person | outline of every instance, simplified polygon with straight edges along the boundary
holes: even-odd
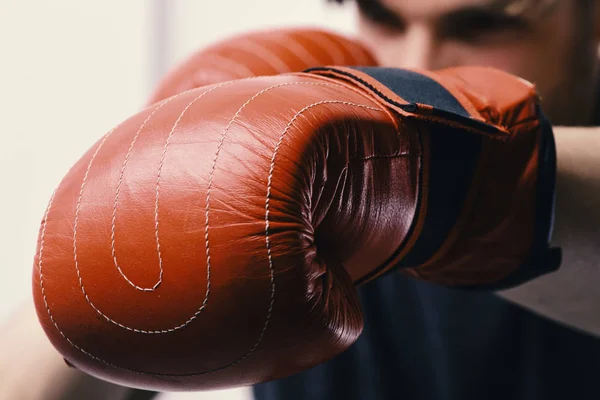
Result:
[[[406,278],[401,274],[390,274],[359,289],[365,318],[365,330],[354,346],[340,356],[311,370],[285,379],[255,386],[254,393],[256,400],[295,399],[413,399],[458,400],[600,398],[597,376],[600,371],[600,339],[588,333],[600,334],[599,298],[597,288],[600,281],[598,231],[600,203],[594,193],[599,193],[600,141],[598,100],[598,45],[600,29],[600,3],[589,0],[562,1],[558,0],[357,0],[360,37],[369,45],[382,65],[409,68],[435,69],[458,65],[487,65],[497,67],[534,82],[540,92],[544,109],[555,127],[558,146],[559,178],[554,240],[564,246],[563,265],[559,271],[497,295],[446,288]],[[575,180],[587,181],[587,189],[577,190]]]
[[[294,399],[486,399],[507,399],[600,398],[600,390],[595,378],[600,369],[600,342],[594,335],[600,335],[597,285],[600,278],[597,246],[600,203],[594,194],[600,191],[600,134],[597,127],[597,49],[600,38],[600,8],[594,0],[504,1],[472,0],[357,0],[359,11],[358,25],[361,37],[373,50],[380,63],[387,66],[432,69],[456,65],[482,64],[495,66],[534,82],[542,95],[544,109],[555,126],[559,165],[557,212],[554,240],[564,248],[564,263],[559,271],[513,289],[497,294],[450,289],[410,279],[400,274],[389,274],[358,289],[366,323],[364,333],[350,349],[329,362],[288,378],[255,386],[254,395],[257,400]],[[73,372],[64,381],[75,381],[78,372]]]

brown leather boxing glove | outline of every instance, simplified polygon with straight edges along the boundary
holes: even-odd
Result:
[[[200,50],[191,56],[167,74],[161,81],[148,102],[151,104],[187,90],[225,81],[260,76],[274,75],[292,72],[300,72],[308,68],[325,65],[350,66],[377,66],[374,56],[363,46],[354,40],[323,30],[295,28],[260,31],[237,35]]]
[[[464,67],[435,73],[392,69],[325,67],[300,73],[228,82],[192,90],[166,99],[133,116],[102,138],[69,172],[52,197],[41,227],[32,283],[38,315],[50,340],[69,362],[92,375],[126,385],[161,390],[199,390],[252,384],[290,375],[332,358],[351,345],[361,332],[362,318],[354,286],[396,268],[419,278],[448,285],[472,287],[512,285],[558,267],[557,254],[548,248],[553,210],[555,160],[552,132],[540,111],[533,85],[493,69]]]

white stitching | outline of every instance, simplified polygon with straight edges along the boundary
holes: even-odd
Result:
[[[38,256],[38,263],[40,286],[43,299],[46,310],[51,321],[59,333],[70,345],[84,354],[111,367],[121,368],[95,356],[76,345],[72,340],[68,338],[60,328],[55,320],[48,303],[44,285],[43,270],[43,255],[45,235],[48,220],[48,216],[58,188],[53,192],[45,212],[43,225],[40,236],[40,246]],[[107,139],[118,126],[117,126],[106,135],[100,145]]]
[[[52,195],[44,216],[44,223],[40,237],[40,244],[38,264],[41,290],[45,306],[50,319],[59,333],[71,346],[93,359],[113,368],[131,371],[139,374],[159,376],[197,376],[212,373],[234,366],[249,356],[258,346],[264,336],[268,324],[267,320],[256,343],[246,354],[230,364],[217,368],[199,373],[185,374],[164,374],[140,371],[115,365],[97,357],[84,350],[69,339],[59,327],[55,320],[48,304],[43,281],[43,254],[45,234],[50,210],[58,187]],[[269,263],[271,286],[271,297],[268,315],[270,317],[274,303],[274,292],[275,288],[273,263],[270,238],[269,209],[273,176],[276,158],[284,138],[287,133],[301,114],[314,107],[325,104],[340,104],[378,111],[383,111],[382,109],[344,101],[329,100],[314,103],[303,108],[294,115],[281,134],[274,150],[270,165],[265,206],[265,231],[266,237],[265,241]],[[105,136],[92,156],[93,160],[105,142],[118,126]],[[306,83],[327,86],[341,86],[332,84]],[[74,253],[76,266],[76,245],[74,241]],[[84,177],[84,182],[88,174],[91,161]],[[81,198],[82,188],[78,200],[78,208]],[[85,295],[89,304],[97,310]],[[248,106],[249,100],[242,107]],[[223,136],[220,145],[224,141]],[[81,286],[81,278],[78,271]],[[178,120],[182,117],[183,111]],[[264,93],[267,89],[260,92]]]
[[[267,183],[267,189],[265,205],[265,242],[271,276],[272,287],[269,313],[271,313],[274,301],[274,293],[275,289],[273,260],[272,256],[270,236],[270,222],[269,218],[270,212],[270,203],[272,187],[272,181],[274,173],[276,158],[284,138],[299,116],[310,109],[314,107],[326,104],[339,104],[377,111],[383,112],[382,108],[377,108],[345,101],[335,100],[325,100],[310,104],[301,109],[294,115],[281,134],[273,152],[269,172]],[[266,330],[266,324],[261,335],[261,339]]]
[[[76,208],[73,238],[73,246],[75,266],[81,289],[88,304],[101,316],[109,322],[114,324],[124,329],[138,333],[147,334],[163,334],[172,332],[183,328],[196,318],[204,309],[208,300],[209,290],[209,282],[207,282],[207,291],[202,306],[185,322],[177,326],[168,329],[152,330],[146,330],[129,327],[110,318],[97,308],[89,298],[82,281],[77,256],[77,231],[80,207],[83,193],[89,172],[96,156],[106,140],[112,132],[112,130],[100,144],[91,158],[82,182]],[[161,261],[160,244],[158,230],[159,225],[158,220],[158,205],[160,178],[166,152],[171,138],[178,124],[185,113],[191,105],[206,94],[217,89],[227,84],[234,83],[231,81],[214,86],[203,92],[190,102],[184,109],[176,121],[169,134],[164,146],[158,173],[157,178],[155,209],[155,231],[158,257]],[[210,271],[208,270],[206,275],[210,276]],[[171,97],[163,102],[170,101]]]
[[[123,278],[134,288],[141,291],[154,291],[162,283],[163,275],[163,266],[162,259],[159,255],[159,280],[150,288],[140,287],[135,284],[125,275],[117,261],[115,245],[116,229],[116,219],[120,189],[122,184],[127,163],[138,137],[148,122],[154,116],[153,115],[177,95],[162,102],[147,116],[134,136],[126,155],[121,169],[116,191],[111,224],[111,253],[113,260],[115,266]]]
[[[206,217],[205,232],[205,241],[207,261],[207,265],[210,271],[210,255],[209,232],[210,196],[215,169],[220,152],[230,128],[237,119],[243,110],[255,99],[268,91],[285,86],[298,85],[314,85],[319,86],[344,87],[341,85],[328,83],[312,82],[288,82],[280,84],[273,85],[258,92],[246,101],[235,113],[224,130],[221,136],[209,175],[206,200],[205,219]],[[274,269],[271,254],[271,250],[268,235],[268,217],[266,230],[267,234],[267,252],[269,263],[271,290],[270,303],[262,330],[257,340],[250,350],[236,361],[228,366],[232,366],[242,361],[255,351],[261,342],[267,330],[272,314],[275,292]],[[268,200],[270,196],[270,188],[267,198],[267,217],[268,215]],[[272,177],[272,169],[270,172],[269,179]]]

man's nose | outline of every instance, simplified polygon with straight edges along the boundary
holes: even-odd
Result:
[[[387,66],[399,68],[430,69],[435,68],[436,61],[437,45],[435,35],[427,26],[421,25],[412,25],[404,33],[388,44],[389,46],[385,51],[386,54],[382,54],[382,60]]]

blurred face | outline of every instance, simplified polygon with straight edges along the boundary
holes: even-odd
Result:
[[[590,123],[594,111],[596,94],[597,41],[594,32],[594,12],[583,12],[580,0],[366,0],[359,0],[359,29],[362,37],[373,50],[382,65],[409,68],[438,69],[451,66],[466,65],[492,66],[522,77],[535,83],[542,97],[544,109],[554,124],[577,125]]]

